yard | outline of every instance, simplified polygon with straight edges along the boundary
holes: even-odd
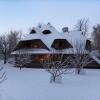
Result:
[[[3,65],[5,64],[0,64],[0,66],[4,66],[7,73],[7,80],[0,84],[0,100],[100,100],[100,69],[86,69],[86,74],[84,75],[75,75],[74,73],[66,74],[68,75],[63,75],[63,82],[60,84],[55,83],[51,83],[49,82],[50,74],[48,74],[45,70],[39,69],[25,69],[25,68],[21,70],[19,68],[15,68],[13,67],[9,64]]]

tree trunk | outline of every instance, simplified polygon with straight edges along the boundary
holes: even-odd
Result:
[[[20,71],[22,67],[20,65]]]
[[[50,83],[53,83],[54,82],[55,84],[56,78],[53,74],[50,79]]]
[[[53,81],[55,84],[56,80],[56,76],[53,76]]]
[[[4,58],[4,64],[8,63],[7,62],[7,54],[6,49],[5,47]]]
[[[80,74],[81,70],[82,69],[78,68],[78,74]]]
[[[80,74],[81,70],[80,68],[76,68],[75,71],[76,74]]]
[[[8,63],[7,62],[7,57],[5,53],[4,55],[4,64]]]

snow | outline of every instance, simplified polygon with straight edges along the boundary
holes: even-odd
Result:
[[[95,50],[91,52],[90,55],[100,66],[100,61],[99,56],[100,58],[99,52],[96,50]]]
[[[91,53],[92,56],[95,56],[100,57],[100,54],[98,50],[92,50]]]
[[[51,52],[46,49],[40,49],[42,48],[38,49],[27,49],[17,50],[11,53],[14,54],[19,54],[19,52],[22,54],[28,54],[26,53],[31,54],[50,54]]]
[[[24,54],[53,54],[51,53],[56,54],[73,54],[74,52],[74,54],[78,52],[72,48],[60,50],[58,50],[51,48],[50,50],[38,48],[39,49],[25,49],[17,50],[11,53],[14,54],[21,54],[19,53]],[[89,53],[87,51],[83,49],[84,54],[85,53]]]
[[[45,70],[41,69],[27,69],[25,68],[21,70],[18,69],[20,68],[16,68],[12,67],[13,66],[9,64],[3,65],[5,64],[0,63],[1,66],[4,66],[7,73],[7,80],[0,84],[0,100],[100,100],[100,69],[86,69],[86,74],[84,75],[75,75],[74,73],[66,74],[68,75],[63,75],[63,81],[61,84],[49,83],[50,74],[48,74]]]
[[[70,43],[71,43],[72,46],[75,47],[75,42],[77,42],[83,44],[83,47],[85,47],[86,37],[83,36],[81,31],[76,31],[64,32],[60,32],[55,29],[52,25],[46,24],[48,25],[41,25],[41,28],[37,28],[39,27],[33,29],[37,31],[37,33],[33,34],[28,34],[20,40],[23,41],[37,39],[41,39],[41,42],[42,40],[45,45],[46,43],[46,45],[50,50],[51,48],[51,46],[54,40],[57,39],[65,39]],[[51,34],[46,35],[42,33],[44,30],[50,30],[51,32]]]
[[[61,33],[57,31],[55,31],[53,30],[51,34],[46,35],[42,33],[41,34],[39,33],[32,34],[28,34],[20,40],[23,41],[30,40],[39,39],[50,49],[50,51],[45,49],[40,49],[40,48],[36,50],[34,49],[28,49],[24,50],[23,48],[24,54],[26,52],[32,54],[37,54],[35,53],[40,54],[45,54],[49,53],[47,54],[53,53],[51,52],[55,49],[51,48],[51,46],[52,44],[55,39],[66,39],[73,47],[73,48],[68,48],[65,50],[64,48],[64,53],[65,51],[67,55],[68,53],[71,54],[73,53],[73,49],[74,48],[75,49],[77,43],[80,43],[77,45],[81,46],[79,45],[83,45],[83,50],[85,46],[86,39],[81,33],[81,31],[72,31],[68,33],[69,32],[66,32],[62,33],[64,32]],[[12,52],[12,54],[18,54],[19,50],[15,50],[17,51]],[[59,51],[55,50],[55,53],[61,53],[59,49]]]
[[[40,34],[28,34],[22,38],[21,41],[31,40],[36,39],[41,39],[42,36],[42,38],[44,37]]]
[[[95,56],[90,56],[97,62],[100,66],[100,59],[99,58]]]

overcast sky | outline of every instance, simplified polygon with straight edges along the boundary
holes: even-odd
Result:
[[[45,24],[49,22],[59,30],[61,31],[61,28],[64,26],[68,26],[71,31],[74,27],[78,19],[83,18],[87,18],[89,19],[90,27],[90,32],[91,30],[93,25],[100,23],[100,0],[0,0],[0,33],[2,33],[10,31],[11,29],[14,30],[21,30],[25,33],[27,33],[29,31],[29,27],[35,26],[39,23],[45,23]]]

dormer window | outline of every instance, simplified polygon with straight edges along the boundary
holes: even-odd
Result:
[[[36,32],[33,28],[30,32],[30,34],[32,34],[36,33]]]
[[[65,39],[55,39],[51,46],[53,48],[57,49],[61,49],[72,48],[72,45]]]
[[[41,39],[34,39],[34,40],[20,41],[16,48],[16,50],[21,48],[25,48],[38,49],[36,48],[41,49],[48,49],[49,50],[47,46],[43,43]]]
[[[42,33],[46,35],[47,34],[51,34],[51,31],[49,30],[44,30]]]

